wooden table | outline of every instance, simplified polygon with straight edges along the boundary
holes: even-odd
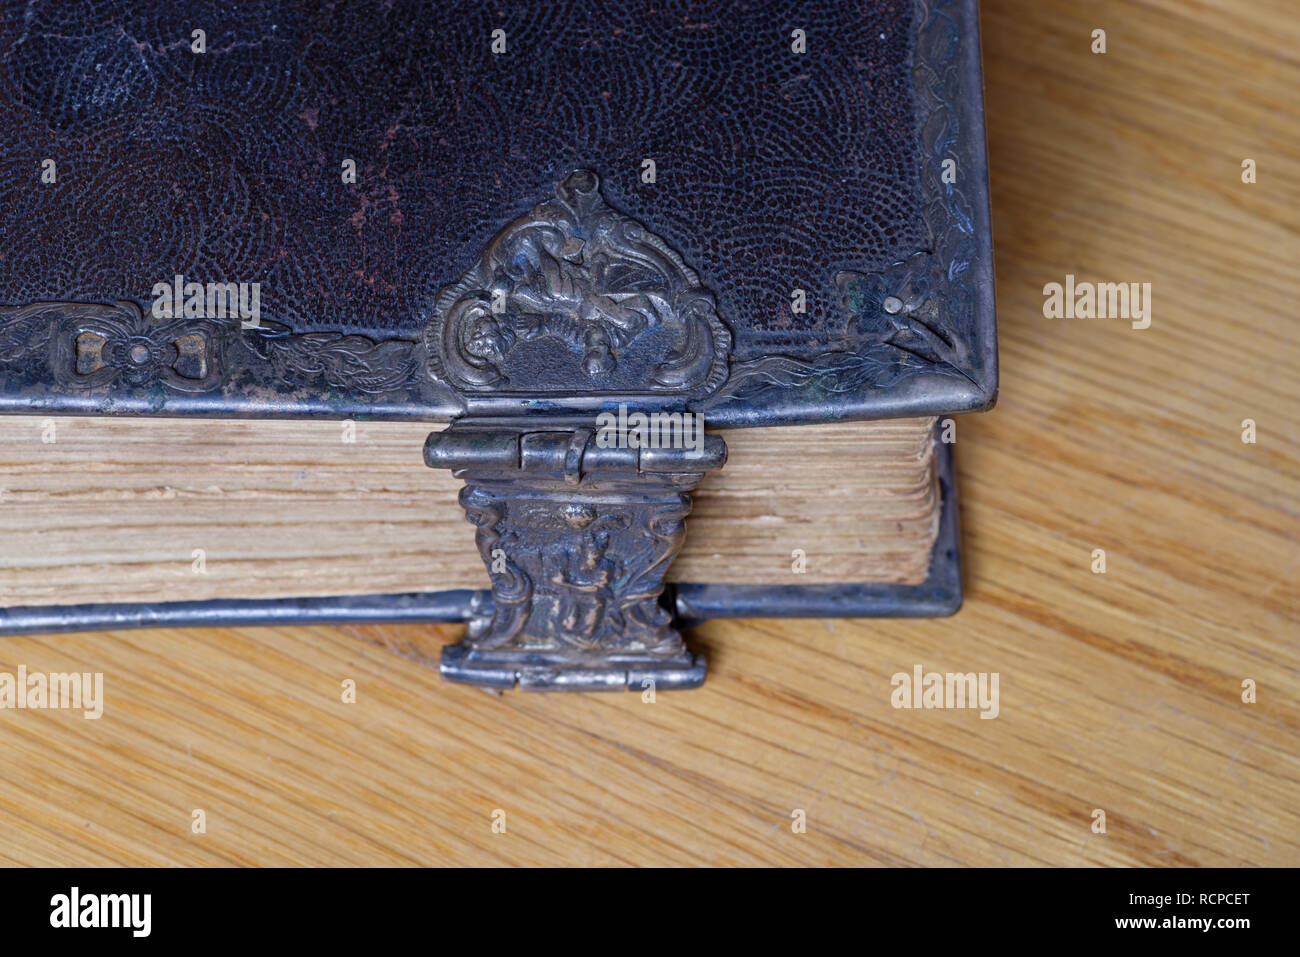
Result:
[[[38,864],[985,864],[1300,865],[1300,600],[1300,430],[1300,238],[1300,21],[1290,0],[994,1],[985,4],[984,36],[1003,371],[999,408],[959,422],[957,449],[967,562],[968,604],[956,619],[921,621],[712,622],[693,636],[711,660],[706,688],[644,703],[639,695],[503,696],[446,684],[423,662],[459,629],[403,627],[165,631],[4,639],[0,670],[104,671],[108,710],[101,721],[57,711],[0,716],[0,862]],[[893,709],[890,676],[918,664],[927,670],[999,672],[1001,713]],[[1069,275],[1092,282],[1151,282],[1153,322],[1044,318],[1044,285]],[[1106,30],[1107,53],[1091,53],[1093,29]],[[1242,183],[1242,160],[1256,161],[1257,183]],[[1243,419],[1256,422],[1257,442],[1242,442]],[[1244,678],[1256,682],[1256,703],[1242,702]],[[356,681],[356,703],[341,701],[344,680]],[[1095,548],[1105,550],[1106,573],[1093,573]],[[1105,810],[1106,833],[1094,833],[1094,810]],[[796,809],[806,813],[806,833],[791,828]]]

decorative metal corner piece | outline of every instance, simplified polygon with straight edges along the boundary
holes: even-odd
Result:
[[[444,432],[431,434],[425,446],[426,465],[450,469],[467,483],[460,496],[492,580],[491,607],[479,610],[461,643],[444,649],[441,672],[450,680],[504,688],[588,690],[697,687],[705,677],[705,662],[688,651],[660,600],[667,569],[683,543],[692,493],[707,472],[724,465],[726,444],[694,422],[685,402],[715,390],[726,378],[731,337],[700,279],[662,239],[604,202],[595,173],[577,170],[557,186],[556,197],[503,228],[464,279],[442,291],[425,336],[431,374],[463,398],[469,411]],[[698,432],[691,444],[647,440],[646,423],[674,424],[680,436]]]
[[[441,291],[424,338],[432,375],[472,401],[476,397],[526,396],[565,399],[609,395],[700,397],[717,389],[727,375],[731,335],[718,316],[714,298],[676,252],[637,221],[613,209],[600,194],[598,177],[591,171],[575,171],[556,187],[555,197],[503,228],[461,281]]]

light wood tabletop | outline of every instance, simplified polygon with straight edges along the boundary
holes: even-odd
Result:
[[[1300,327],[1294,314],[1300,299],[1300,18],[1291,0],[1143,0],[1136,2],[989,0],[982,9],[1001,350],[1001,401],[991,413],[958,420],[956,448],[966,567],[967,604],[954,619],[907,621],[714,621],[690,635],[711,665],[705,688],[681,694],[499,695],[442,682],[430,663],[459,626],[140,631],[0,640],[0,670],[104,672],[104,716],[94,721],[70,711],[0,712],[0,862],[12,864],[276,865],[483,864],[1300,865]],[[999,711],[895,709],[891,675],[924,671],[998,673]],[[1149,328],[1121,319],[1046,318],[1044,285],[1075,281],[1151,283]]]

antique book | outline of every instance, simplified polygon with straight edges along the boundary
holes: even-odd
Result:
[[[992,406],[998,375],[975,0],[689,5],[573,1],[552,4],[340,7],[277,1],[197,14],[161,4],[64,12],[56,5],[0,20],[0,632],[32,632],[156,625],[371,621],[466,621],[465,639],[443,651],[442,673],[453,681],[533,689],[694,688],[706,674],[681,629],[714,616],[942,616],[959,608],[961,592],[951,416]]]

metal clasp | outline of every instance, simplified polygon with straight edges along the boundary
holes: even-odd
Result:
[[[639,447],[627,435],[598,443],[598,431],[586,422],[563,428],[467,422],[428,436],[424,455],[429,467],[450,469],[467,483],[460,496],[492,583],[491,613],[474,620],[463,642],[444,649],[440,670],[450,680],[503,688],[516,686],[534,690],[590,690],[697,687],[705,677],[705,661],[687,650],[660,599],[668,567],[682,546],[692,493],[707,472],[725,464],[726,445],[718,435],[706,435],[701,449]]]

